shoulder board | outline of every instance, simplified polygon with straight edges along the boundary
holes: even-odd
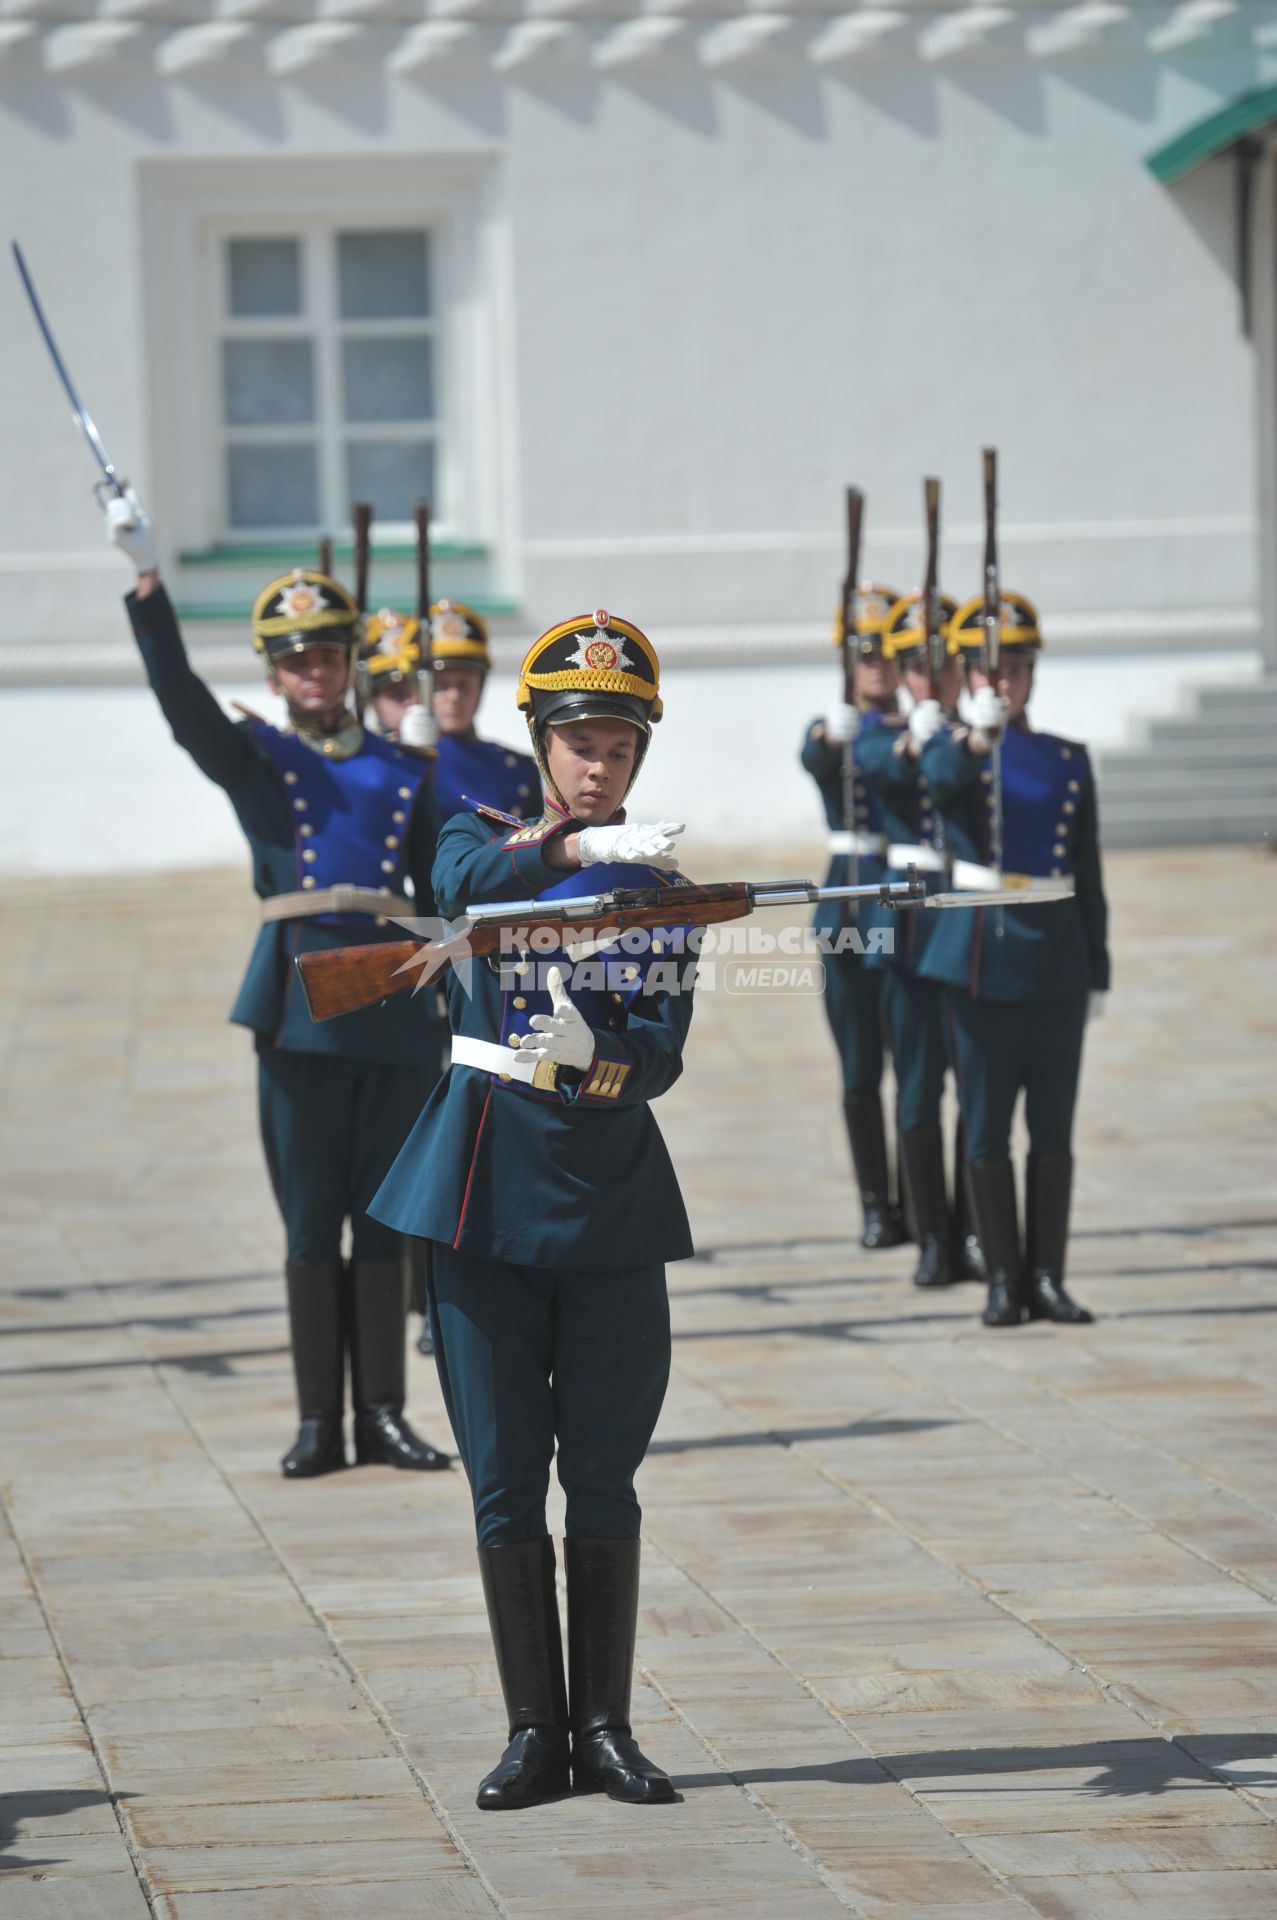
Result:
[[[254,710],[238,700],[232,700],[230,703],[234,710],[242,716],[243,720],[255,727],[266,728],[273,725]]]
[[[502,844],[508,848],[523,845],[537,845],[550,838],[566,824],[564,817],[544,816],[527,824],[519,820],[515,822],[517,829]]]
[[[472,808],[475,813],[483,817],[516,829],[523,827],[525,823],[521,817],[501,810],[495,807],[474,800],[463,794],[461,797],[464,804]]]

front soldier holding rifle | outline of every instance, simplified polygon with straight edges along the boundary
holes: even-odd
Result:
[[[190,665],[170,601],[160,580],[155,534],[131,489],[107,506],[107,536],[132,562],[139,578],[126,603],[147,675],[175,740],[229,797],[251,852],[262,923],[231,1018],[252,1032],[257,1053],[260,1128],[269,1172],[286,1231],[286,1285],[301,1430],[281,1465],[286,1477],[312,1477],[346,1465],[343,1418],[348,1355],[356,1461],[430,1470],[449,1465],[405,1420],[406,1277],[400,1237],[366,1210],[438,1076],[439,1032],[424,1001],[348,1015],[323,1027],[311,1022],[294,976],[298,953],[389,938],[388,914],[433,911],[429,882],[437,831],[429,761],[368,734],[349,704],[359,637],[357,604],[336,579],[300,568],[269,583],[253,607],[253,643],[289,713],[285,729],[252,716],[233,722]],[[345,1222],[352,1238],[349,1262],[342,1258]]]
[[[692,1005],[687,968],[670,987],[667,941],[658,933],[641,953],[606,947],[574,973],[569,952],[524,944],[447,976],[453,1062],[372,1205],[383,1224],[432,1242],[436,1359],[449,1414],[472,1489],[482,1581],[506,1708],[509,1746],[477,1793],[482,1809],[517,1808],[573,1788],[642,1804],[673,1799],[671,1782],[635,1745],[629,1717],[638,1602],[640,1509],[633,1486],[664,1400],[671,1355],[665,1265],[694,1251],[678,1183],[648,1103],[678,1080]],[[657,655],[638,628],[601,610],[552,627],[524,658],[518,694],[546,789],[545,812],[531,825],[483,806],[451,819],[441,832],[433,886],[448,919],[486,902],[550,902],[619,887],[668,888],[675,927],[681,882],[673,872],[676,823],[629,824],[623,809],[661,711]],[[568,1667],[566,1679],[545,1499],[554,1453],[566,1500]]]

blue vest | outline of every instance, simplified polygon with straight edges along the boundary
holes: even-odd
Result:
[[[292,814],[297,858],[296,890],[320,891],[341,883],[394,892],[402,864],[405,829],[417,792],[430,770],[430,761],[367,731],[360,751],[344,760],[326,756],[310,747],[297,735],[260,722],[254,731],[281,777]],[[317,916],[331,925],[340,923],[338,915]]]
[[[523,820],[536,814],[541,804],[541,785],[536,763],[531,757],[473,735],[465,738],[445,734],[438,742],[435,778],[435,794],[441,822],[480,803]]]

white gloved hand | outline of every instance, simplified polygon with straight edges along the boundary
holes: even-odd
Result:
[[[423,703],[414,703],[405,709],[401,718],[398,733],[399,744],[418,750],[431,749],[437,746],[440,737],[438,723],[432,711]]]
[[[991,687],[981,687],[971,697],[970,716],[973,727],[987,738],[995,738],[1004,729],[1011,704]]]
[[[1090,992],[1088,997],[1087,1014],[1087,1021],[1091,1022],[1102,1017],[1105,1011],[1108,992],[1096,990]]]
[[[138,575],[158,569],[158,551],[153,527],[135,489],[128,487],[122,497],[111,498],[105,509],[107,542],[120,549],[133,564]]]
[[[910,738],[921,747],[936,734],[944,724],[942,707],[938,700],[928,699],[918,703],[911,712],[908,723]]]
[[[851,704],[844,701],[836,704],[827,711],[824,724],[827,739],[831,744],[840,745],[851,741],[856,735],[858,723],[857,709]]]
[[[603,863],[636,863],[672,871],[677,865],[673,844],[674,837],[685,831],[685,823],[664,821],[656,823],[632,823],[610,827],[585,827],[578,832],[578,858],[581,866]]]
[[[551,967],[547,976],[547,985],[551,996],[553,1011],[550,1015],[538,1014],[532,1016],[530,1026],[534,1031],[521,1037],[521,1048],[538,1058],[583,1071],[589,1068],[595,1056],[595,1044],[593,1032],[567,993],[560,968]]]

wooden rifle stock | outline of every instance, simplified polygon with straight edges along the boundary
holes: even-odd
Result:
[[[927,557],[921,608],[926,647],[929,693],[932,700],[940,699],[945,645],[938,587],[938,566],[940,531],[940,479],[928,476],[924,481],[924,504],[927,538]]]
[[[560,944],[611,943],[629,928],[699,927],[746,916],[752,909],[751,888],[744,882],[723,882],[708,886],[664,891],[650,901],[621,906],[590,923],[550,913],[512,913],[511,918],[462,924],[449,938],[434,943],[414,938],[301,953],[296,962],[311,1019],[321,1021],[371,1006],[431,980],[447,966],[469,958],[485,958],[503,951],[534,951],[541,936],[547,930]]]

